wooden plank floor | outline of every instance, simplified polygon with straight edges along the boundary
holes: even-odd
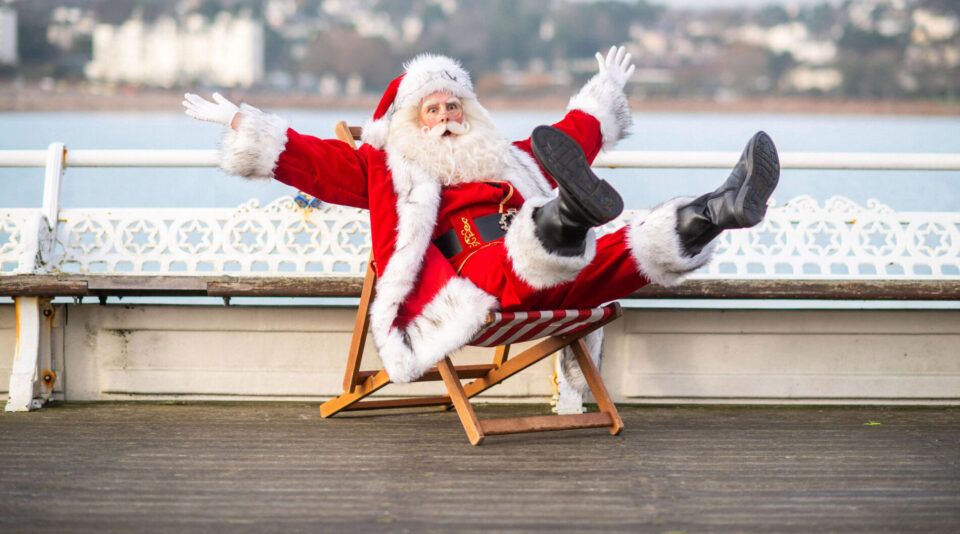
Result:
[[[602,428],[550,434],[493,436],[481,447],[470,447],[454,412],[410,412],[401,417],[370,413],[321,420],[317,404],[142,404],[63,404],[38,412],[0,415],[0,532],[467,532],[471,531],[784,532],[960,532],[960,408],[836,407],[622,407],[625,432],[614,438]],[[544,407],[480,405],[479,417],[544,414]]]

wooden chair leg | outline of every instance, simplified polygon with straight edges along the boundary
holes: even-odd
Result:
[[[608,414],[613,423],[609,428],[612,435],[616,435],[620,433],[624,426],[613,401],[612,401],[606,388],[601,379],[599,371],[593,362],[583,338],[581,338],[570,345],[576,357],[581,370],[594,397],[601,411]]]
[[[479,421],[472,407],[449,357],[445,357],[437,366],[445,384],[453,404],[470,441],[474,445],[480,445],[485,438]]]
[[[348,355],[348,360],[343,383],[344,392],[353,393],[359,382],[359,372],[369,326],[369,310],[375,291],[376,274],[373,264],[374,259],[371,253],[368,263],[367,270],[361,293],[361,297],[356,318],[354,330]]]

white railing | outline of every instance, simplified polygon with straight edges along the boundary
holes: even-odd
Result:
[[[59,188],[65,167],[216,167],[218,154],[212,150],[68,150],[56,142],[46,150],[0,151],[0,167],[46,167],[43,208],[0,210],[0,275],[55,273],[94,273],[132,275],[191,275],[286,276],[363,275],[370,249],[369,226],[366,211],[325,205],[318,209],[302,208],[285,196],[262,208],[256,200],[233,209],[59,209]],[[804,279],[960,279],[960,212],[896,212],[874,200],[864,207],[840,196],[829,199],[822,206],[806,195],[770,209],[764,222],[752,229],[722,233],[717,260],[697,273],[695,278]],[[960,170],[960,154],[783,153],[780,157],[783,169],[851,169]],[[729,168],[740,154],[723,152],[632,152],[610,152],[597,159],[596,166],[643,168]],[[603,229],[610,232],[641,212],[629,212]]]

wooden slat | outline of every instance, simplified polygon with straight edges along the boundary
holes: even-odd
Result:
[[[0,296],[90,296],[86,279],[67,279],[53,275],[6,275],[0,277]]]
[[[173,276],[156,277],[121,275],[0,275],[0,296],[86,296],[109,295],[223,296],[317,297],[358,297],[361,293],[364,278],[353,276],[338,277],[318,276],[275,277]],[[828,300],[960,300],[960,280],[689,280],[678,286],[670,288],[650,284],[627,297],[639,299],[803,299]],[[199,280],[206,284],[206,290],[197,289]],[[101,289],[88,289],[88,280]],[[151,279],[163,281],[152,284]]]
[[[668,288],[651,284],[631,294],[628,298],[649,299],[814,299],[837,300],[954,300],[960,298],[960,280],[688,280],[676,287]]]
[[[345,121],[340,121],[335,125],[334,130],[338,139],[348,144],[356,150],[357,146],[354,140],[359,140],[361,135],[361,127],[349,127]]]
[[[451,398],[448,396],[437,396],[435,397],[425,397],[364,401],[357,402],[344,408],[344,410],[366,410],[390,408],[415,407],[445,405],[451,404]]]
[[[498,346],[495,351],[494,365],[498,367],[503,365],[508,359],[511,345],[507,344]]]
[[[389,384],[390,381],[386,371],[382,370],[374,376],[368,378],[356,387],[350,392],[346,392],[335,398],[324,402],[321,406],[321,417],[325,418],[331,416],[357,402],[364,397],[376,391]]]
[[[493,364],[478,364],[474,365],[454,366],[460,379],[472,379],[484,376],[491,370],[497,367]],[[424,373],[416,382],[435,381],[442,380],[442,377],[435,366]],[[359,371],[358,375],[361,380],[379,373],[375,370],[368,370],[366,371]]]
[[[357,277],[302,277],[241,278],[212,282],[207,285],[207,294],[211,296],[263,296],[286,297],[355,297],[361,294],[364,279]]]
[[[151,291],[185,291],[206,292],[207,286],[207,281],[201,278],[194,277],[160,276],[139,276],[135,277],[105,276],[103,277],[88,277],[87,282],[88,289],[95,292],[126,291],[136,290]]]
[[[481,427],[484,435],[497,435],[517,433],[565,430],[580,428],[590,428],[609,427],[613,422],[609,414],[604,412],[594,412],[582,414],[538,416],[481,420]]]

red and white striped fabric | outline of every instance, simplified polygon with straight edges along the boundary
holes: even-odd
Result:
[[[522,342],[554,335],[564,335],[574,333],[611,316],[614,312],[615,304],[609,304],[602,307],[590,309],[519,312],[495,312],[491,321],[467,344],[475,346],[489,347]]]

